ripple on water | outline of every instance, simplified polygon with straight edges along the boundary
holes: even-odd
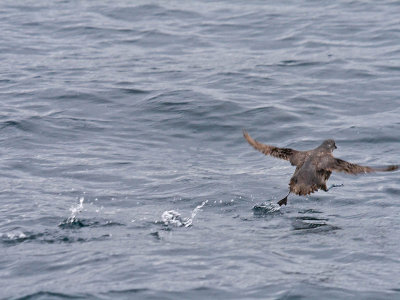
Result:
[[[253,210],[253,214],[257,216],[264,216],[280,214],[282,213],[281,210],[281,206],[279,206],[279,204],[272,202],[265,202],[261,204],[257,204],[251,209]]]
[[[328,223],[329,219],[327,218],[320,218],[312,216],[297,216],[292,218],[292,229],[298,233],[312,233],[329,232],[334,231],[340,229],[340,227],[333,225],[332,225]]]
[[[45,230],[47,231],[37,233],[28,231],[15,232],[11,232],[5,233],[0,235],[0,240],[3,245],[8,246],[15,246],[24,243],[54,244],[63,243],[88,242],[104,240],[109,238],[112,236],[109,234],[102,234],[98,236],[84,237],[71,233],[72,234],[66,234],[62,232],[55,230]]]

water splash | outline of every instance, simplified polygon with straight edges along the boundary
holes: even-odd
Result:
[[[77,221],[77,216],[83,209],[83,207],[84,197],[80,197],[79,200],[79,204],[75,205],[77,206],[72,206],[70,209],[71,212],[71,216],[67,219],[67,223],[73,223]]]
[[[209,200],[205,200],[192,211],[191,216],[191,217],[182,218],[180,213],[174,210],[171,210],[163,212],[162,217],[161,215],[162,221],[166,226],[171,225],[178,227],[189,227],[193,225],[193,221],[195,217],[198,213],[205,205],[208,201]]]
[[[186,224],[188,224],[188,219],[190,218],[182,218],[179,212],[178,212],[174,210],[164,211],[161,217],[162,218],[162,222],[167,226],[169,225],[173,225],[177,227],[181,227],[183,226],[187,227]]]
[[[191,216],[188,221],[188,223],[184,226],[187,227],[191,226],[194,219],[197,214],[205,205],[206,204],[208,203],[208,200],[206,200],[201,203],[203,204],[198,205],[192,212]]]
[[[79,198],[79,204],[75,205],[70,208],[71,214],[69,217],[59,224],[59,227],[63,228],[82,227],[85,225],[77,218],[77,215],[83,210],[83,206],[84,198],[83,196]]]

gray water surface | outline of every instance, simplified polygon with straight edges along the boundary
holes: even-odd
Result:
[[[250,147],[242,137],[242,127],[261,142],[303,150],[314,148],[327,138],[334,138],[338,147],[335,156],[360,164],[377,166],[400,163],[400,30],[398,1],[235,1],[5,1],[0,2],[0,189],[0,299],[400,299],[400,171],[354,176],[334,173],[329,182],[345,186],[304,197],[290,196],[288,206],[277,208],[274,203],[285,196],[293,169],[287,162],[264,156]]]

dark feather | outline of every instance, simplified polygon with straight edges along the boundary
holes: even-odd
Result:
[[[345,172],[350,174],[369,173],[376,171],[372,168],[367,166],[363,166],[352,163],[350,163],[341,159],[335,158],[334,157],[330,164],[326,165],[326,169],[333,171],[341,172]]]
[[[254,139],[243,129],[243,134],[248,143],[252,146],[257,150],[266,155],[270,155],[274,157],[290,161],[292,165],[297,166],[303,164],[305,156],[306,156],[304,152],[291,149],[292,148],[280,148],[273,146],[263,144]]]

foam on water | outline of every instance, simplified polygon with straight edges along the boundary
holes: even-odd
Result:
[[[188,223],[189,225],[189,218],[182,218],[180,213],[174,210],[164,211],[161,217],[164,224],[165,225],[172,225],[178,227],[185,226],[186,228]]]
[[[1,235],[1,239],[4,241],[10,241],[23,240],[27,238],[27,236],[24,232],[20,232],[16,231],[18,232],[9,232],[2,234]]]

